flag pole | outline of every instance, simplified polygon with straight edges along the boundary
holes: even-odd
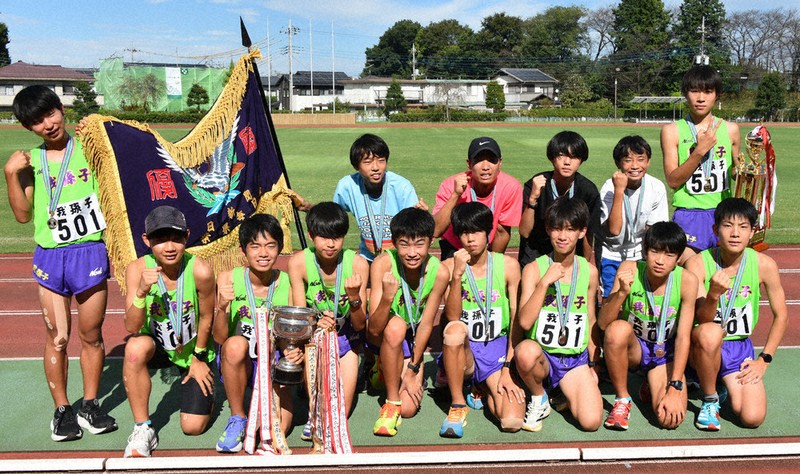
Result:
[[[265,112],[276,153],[287,187],[291,189],[288,173],[281,152],[272,118],[269,110],[269,105],[265,96],[263,86],[256,62],[253,60],[252,65],[255,76],[264,107]],[[300,217],[300,214],[292,199],[292,207],[300,245],[302,249],[306,248],[307,244],[305,235]],[[252,42],[244,24],[243,20],[240,16],[240,25],[241,29],[242,45],[248,49],[252,46]]]

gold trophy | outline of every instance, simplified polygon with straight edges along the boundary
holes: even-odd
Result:
[[[750,246],[759,251],[767,250],[768,246],[765,242],[766,231],[770,226],[770,218],[774,189],[774,168],[775,158],[770,139],[770,134],[763,125],[759,125],[745,136],[745,147],[747,154],[740,152],[738,161],[734,166],[734,179],[733,196],[745,199],[752,203],[756,209],[759,217],[756,223],[753,236],[750,241]]]

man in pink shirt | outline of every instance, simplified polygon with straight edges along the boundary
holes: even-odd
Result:
[[[451,257],[456,250],[462,248],[460,241],[453,231],[450,219],[451,212],[458,203],[477,201],[487,206],[493,213],[493,227],[489,239],[489,246],[491,251],[503,253],[508,245],[511,234],[511,228],[519,225],[522,205],[522,186],[518,180],[501,171],[502,158],[499,146],[493,138],[481,137],[473,140],[469,146],[467,162],[468,170],[446,178],[442,183],[437,193],[433,215],[436,224],[435,235],[441,238],[442,261]]]

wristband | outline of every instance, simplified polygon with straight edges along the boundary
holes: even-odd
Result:
[[[588,366],[589,368],[593,368],[598,364],[594,361],[590,361],[588,362]]]
[[[410,361],[407,365],[407,368],[417,374],[420,372],[420,365],[414,364],[411,362]]]
[[[141,309],[144,309],[146,305],[146,298],[135,296],[132,303],[134,307]]]
[[[358,310],[362,305],[362,301],[359,299],[351,301],[350,302],[350,309],[353,310]]]
[[[507,361],[502,363],[502,368],[510,368],[511,364],[511,362]]]

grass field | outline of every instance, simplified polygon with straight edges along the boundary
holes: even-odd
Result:
[[[553,135],[561,130],[574,129],[583,135],[589,144],[590,158],[579,170],[600,188],[615,168],[610,152],[621,136],[636,134],[643,136],[654,149],[649,173],[663,179],[662,158],[659,143],[660,127],[624,124],[610,126],[563,123],[543,125],[509,126],[476,125],[456,127],[425,126],[421,128],[394,127],[368,128],[335,128],[277,129],[278,138],[293,189],[313,202],[331,199],[337,182],[342,176],[354,172],[348,159],[350,144],[361,134],[369,132],[381,135],[388,142],[391,152],[389,168],[407,178],[415,185],[418,194],[433,208],[435,194],[441,181],[451,174],[464,170],[468,144],[472,138],[488,135],[497,140],[503,152],[503,170],[523,182],[538,172],[552,168],[545,155],[546,144]],[[767,243],[800,243],[800,207],[791,204],[800,202],[800,189],[796,184],[800,175],[800,126],[775,126],[769,126],[776,152],[779,183],[777,204],[772,227],[767,234]],[[0,209],[0,253],[30,252],[33,248],[32,225],[18,225],[7,207]],[[7,157],[16,149],[37,146],[37,136],[21,128],[1,128],[0,133],[0,156]],[[189,129],[165,128],[158,131],[168,139],[179,140]],[[353,224],[345,245],[351,248],[357,248],[357,232]],[[740,125],[743,136],[753,125]],[[515,232],[510,245],[517,246],[519,237]],[[6,182],[0,183],[0,192],[5,196]]]

